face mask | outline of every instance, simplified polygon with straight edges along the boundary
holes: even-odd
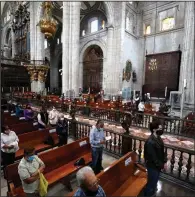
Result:
[[[27,161],[32,162],[33,161],[35,157],[33,156],[29,156],[27,159]]]
[[[159,137],[160,136],[163,134],[163,130],[161,129],[157,130],[156,129],[156,133]]]
[[[65,120],[63,119],[65,118],[60,118],[61,121]]]

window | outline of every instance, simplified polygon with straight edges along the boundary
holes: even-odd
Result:
[[[85,36],[85,30],[82,31],[82,36]]]
[[[146,25],[145,34],[147,35],[151,34],[151,26],[149,24],[147,27]]]
[[[105,29],[105,21],[103,19],[102,24],[102,29]]]
[[[169,17],[162,20],[161,30],[163,30],[161,31],[168,30],[174,28],[175,24],[175,19],[173,17]]]
[[[97,19],[93,21],[91,23],[91,33],[98,31],[98,20]]]
[[[46,38],[44,41],[44,48],[46,49],[48,47]]]

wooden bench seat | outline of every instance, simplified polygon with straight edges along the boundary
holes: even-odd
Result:
[[[113,164],[105,169],[96,176],[99,180],[99,185],[104,189],[106,196],[138,196],[141,191],[145,186],[147,182],[147,176],[146,169],[140,165],[136,163],[136,153],[134,152],[129,152],[121,158],[113,163]],[[68,194],[68,196],[73,196],[76,191],[75,189],[75,191]]]
[[[48,129],[41,130],[29,132],[29,133],[22,134],[18,136],[19,140],[19,148],[20,148],[16,153],[15,161],[16,160],[21,159],[23,156],[24,152],[24,148],[31,146],[35,147],[35,149],[37,153],[48,149],[51,148],[52,148],[52,146],[44,143],[44,142],[50,135],[53,139],[54,141],[54,145],[55,147],[58,143],[58,137],[56,132],[52,133],[49,133],[50,130],[52,130],[48,128]]]
[[[69,176],[77,171],[84,166],[75,167],[74,164],[78,159],[83,158],[85,159],[85,165],[89,164],[92,160],[91,155],[91,149],[89,141],[89,138],[87,137],[66,145],[60,147],[55,149],[50,150],[46,152],[42,153],[39,154],[39,158],[44,162],[45,166],[44,175],[48,182],[50,186],[58,182],[62,182],[64,184],[69,183]],[[8,196],[11,197],[21,197],[25,196],[24,192],[23,191],[20,178],[18,172],[18,166],[19,162],[13,164],[6,167],[6,171],[8,187]]]

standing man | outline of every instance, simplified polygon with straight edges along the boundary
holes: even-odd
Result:
[[[97,174],[103,169],[102,164],[103,145],[105,142],[105,137],[103,129],[104,125],[104,122],[102,120],[98,120],[96,124],[96,126],[92,127],[92,128],[90,132],[90,142],[92,149],[92,167],[95,173],[96,174]]]
[[[151,124],[150,122],[150,128],[151,134],[150,136],[145,143],[144,148],[144,156],[148,174],[148,181],[146,186],[144,195],[147,196],[153,196],[155,193],[157,189],[157,183],[159,179],[160,171],[165,168],[166,168],[167,156],[164,151],[164,143],[162,139],[161,138],[162,133],[163,135],[163,131],[162,127],[159,122],[155,121],[154,120]]]
[[[26,195],[26,197],[39,197],[39,173],[42,173],[44,170],[45,166],[42,160],[36,155],[35,154],[35,149],[31,147],[24,149],[24,156],[22,160],[20,162],[18,168],[18,173],[22,182],[23,189]]]

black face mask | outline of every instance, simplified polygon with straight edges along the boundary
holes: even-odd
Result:
[[[159,137],[160,136],[163,134],[163,130],[161,129],[157,130],[156,129],[156,133]]]
[[[98,192],[98,190],[94,191],[88,191],[90,190],[86,191],[85,192],[86,196],[96,196]]]

